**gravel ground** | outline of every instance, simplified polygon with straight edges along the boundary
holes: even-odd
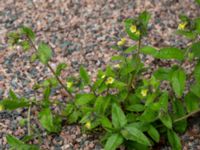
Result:
[[[6,34],[10,31],[17,29],[21,25],[31,26],[37,35],[37,41],[42,40],[49,43],[53,49],[55,56],[51,63],[53,67],[60,62],[66,62],[68,65],[68,70],[62,74],[63,77],[69,74],[76,74],[81,64],[85,65],[94,78],[97,68],[104,68],[109,61],[110,57],[116,53],[111,47],[121,37],[125,36],[122,23],[123,19],[137,15],[140,11],[147,10],[152,14],[152,18],[149,27],[150,32],[147,38],[142,42],[158,47],[162,47],[168,45],[172,45],[180,47],[185,46],[188,41],[174,34],[177,27],[179,14],[185,14],[191,17],[200,15],[199,8],[194,4],[194,0],[104,0],[0,0],[0,64],[0,98],[5,97],[11,88],[20,96],[32,97],[34,93],[31,89],[31,87],[35,81],[40,81],[51,73],[40,64],[36,63],[30,64],[28,60],[29,52],[24,53],[19,49],[12,49],[8,47],[6,40]],[[98,150],[102,148],[98,143],[98,138],[85,134],[81,134],[79,126],[64,126],[60,135],[53,135],[49,136],[45,135],[41,149],[70,150],[74,149],[83,150]],[[9,112],[0,112],[0,149],[8,149],[5,138],[5,133],[10,133],[20,138],[28,131],[25,127],[17,126],[20,119],[25,117],[24,110],[20,110],[13,113]],[[197,115],[195,122],[191,119],[191,124],[189,129],[182,137],[183,144],[185,150],[200,150],[200,121]],[[184,67],[190,68],[190,64]],[[148,63],[152,61],[151,59]],[[170,149],[166,147],[165,149]]]

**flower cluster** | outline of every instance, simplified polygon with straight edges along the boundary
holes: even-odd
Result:
[[[134,33],[138,36],[140,36],[141,32],[140,34],[140,30],[138,30],[136,25],[131,25],[130,29],[131,33]]]
[[[126,43],[126,38],[123,38],[119,41],[118,41],[117,45],[120,46],[124,46]]]

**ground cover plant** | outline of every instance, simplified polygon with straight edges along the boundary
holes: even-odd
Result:
[[[14,46],[17,45],[21,46],[25,51],[35,50],[30,59],[32,61],[39,61],[49,68],[53,75],[41,83],[36,83],[33,90],[43,90],[43,99],[38,99],[34,98],[30,99],[19,97],[11,90],[8,97],[0,102],[0,110],[14,110],[20,108],[27,108],[27,119],[22,121],[21,124],[27,124],[28,132],[27,136],[20,140],[11,135],[7,135],[7,141],[12,149],[19,149],[23,150],[30,149],[39,149],[39,146],[29,144],[30,141],[38,136],[34,133],[34,128],[31,121],[31,110],[33,106],[37,107],[39,112],[36,117],[37,117],[42,127],[49,133],[59,133],[64,121],[70,124],[75,123],[80,123],[85,131],[95,133],[101,133],[102,144],[106,150],[113,150],[123,145],[128,149],[150,149],[155,145],[160,142],[162,138],[166,139],[173,149],[177,150],[181,149],[181,142],[177,133],[183,133],[187,128],[187,118],[200,112],[200,42],[197,40],[200,33],[200,18],[191,19],[186,16],[180,16],[180,23],[178,27],[177,33],[191,39],[191,41],[188,46],[182,49],[170,46],[159,49],[143,44],[142,39],[148,34],[148,23],[151,15],[146,11],[133,18],[129,18],[124,21],[126,33],[131,40],[135,41],[136,45],[130,45],[127,39],[123,37],[119,40],[113,48],[119,51],[119,55],[113,56],[111,59],[117,64],[113,66],[107,66],[105,70],[99,70],[95,82],[91,80],[89,75],[84,67],[80,67],[80,77],[66,77],[66,80],[62,80],[60,76],[63,69],[67,68],[67,64],[61,62],[54,70],[49,63],[53,54],[51,48],[43,42],[36,44],[34,31],[27,27],[22,27],[18,30],[9,34],[9,43]],[[151,74],[152,75],[148,78],[143,75],[148,71],[149,67],[144,65],[144,61],[141,56],[145,56],[150,55],[156,59],[163,60],[175,60],[177,64],[172,64],[172,67],[161,67]],[[59,86],[64,89],[68,95],[66,102],[54,101],[51,100],[51,90]],[[192,61],[195,65],[192,74],[187,74],[182,65],[186,61]],[[167,90],[160,88],[163,82],[168,82],[171,89]],[[51,107],[57,105],[61,110],[57,114]],[[89,92],[84,89],[89,88]],[[189,85],[186,82],[191,81]]]

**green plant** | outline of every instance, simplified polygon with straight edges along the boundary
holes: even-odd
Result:
[[[8,143],[13,147],[20,145],[19,149],[38,149],[38,147],[26,144],[25,143],[35,137],[32,131],[33,129],[30,124],[31,113],[31,109],[33,105],[37,106],[39,111],[38,119],[43,127],[50,133],[56,133],[60,131],[62,118],[67,119],[68,123],[74,123],[78,122],[83,125],[83,129],[95,132],[101,131],[103,133],[102,142],[105,146],[105,150],[114,150],[123,144],[127,149],[148,149],[160,141],[160,135],[166,138],[173,149],[177,150],[181,149],[181,143],[177,133],[183,133],[187,127],[187,118],[199,112],[200,112],[200,44],[197,37],[200,33],[200,19],[197,18],[193,20],[185,16],[180,16],[181,22],[179,25],[177,33],[193,39],[191,43],[183,49],[172,47],[167,47],[158,49],[148,45],[143,45],[142,41],[143,37],[147,35],[148,23],[151,15],[145,11],[135,18],[125,20],[125,30],[128,35],[137,44],[129,46],[126,39],[122,38],[113,48],[119,51],[119,55],[112,57],[112,60],[118,64],[113,66],[107,66],[105,70],[99,70],[95,81],[92,82],[89,75],[84,67],[80,67],[80,77],[68,77],[64,83],[60,76],[61,72],[67,65],[63,63],[59,64],[55,70],[50,66],[49,62],[52,56],[52,52],[50,47],[44,43],[40,43],[38,47],[34,44],[35,35],[31,29],[23,26],[19,31],[9,34],[9,42],[13,45],[21,45],[25,51],[33,47],[35,52],[30,59],[33,61],[38,60],[50,69],[53,75],[40,84],[35,84],[34,89],[44,89],[44,95],[42,100],[21,98],[17,97],[12,90],[8,98],[0,102],[1,109],[13,110],[22,107],[28,107],[27,121],[28,131],[28,138],[24,138],[22,142],[10,135],[7,136]],[[170,67],[160,67],[148,78],[143,75],[150,68],[144,65],[141,55],[150,55],[156,59],[167,60],[176,60],[177,64]],[[59,85],[68,93],[68,102],[63,110],[58,115],[50,109],[52,105],[61,105],[61,108],[66,105],[57,101],[52,101],[50,97],[51,89]],[[192,74],[187,74],[182,66],[184,62],[188,60],[196,64]],[[160,88],[164,81],[167,81],[171,87],[169,91]],[[193,78],[196,79],[190,84],[188,89],[186,89],[186,82]],[[85,87],[90,88],[90,92],[84,92]]]

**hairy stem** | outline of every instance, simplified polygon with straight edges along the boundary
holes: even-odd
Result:
[[[62,87],[63,88],[64,88],[67,93],[71,99],[72,97],[73,99],[73,95],[69,92],[67,88],[63,83],[61,80],[56,74],[54,70],[48,62],[47,65],[47,66],[52,73],[55,77],[56,79]],[[37,49],[35,45],[32,40],[33,39],[28,38],[32,46],[37,53]]]

